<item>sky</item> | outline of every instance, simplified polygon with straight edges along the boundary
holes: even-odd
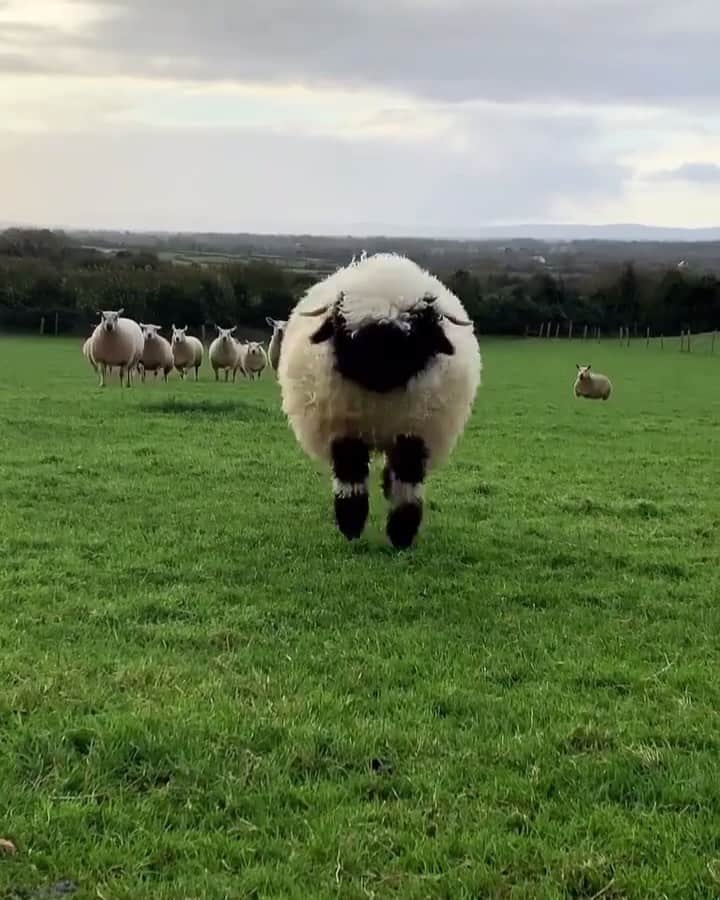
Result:
[[[694,227],[720,225],[720,68],[715,63],[720,35],[720,4],[713,0],[481,0],[64,0],[0,0],[0,221],[67,227],[185,230],[352,233],[385,232],[455,234],[482,226],[521,223],[637,223]]]

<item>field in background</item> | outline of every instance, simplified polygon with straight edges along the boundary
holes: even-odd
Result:
[[[19,853],[0,860],[0,897],[32,898],[68,878],[79,897],[119,900],[246,897],[711,898],[720,895],[719,576],[720,356],[565,340],[484,341],[485,379],[471,423],[449,466],[429,480],[427,522],[414,551],[400,555],[387,548],[376,470],[371,526],[363,540],[350,546],[333,531],[328,477],[304,458],[284,423],[273,379],[238,384],[178,382],[100,391],[75,339],[0,339],[0,598],[0,837],[14,840]],[[576,361],[610,374],[616,390],[609,404],[574,400],[571,390]]]

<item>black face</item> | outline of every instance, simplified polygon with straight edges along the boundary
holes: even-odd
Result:
[[[437,354],[454,355],[454,349],[443,331],[437,312],[429,305],[414,312],[408,321],[409,328],[404,329],[391,322],[373,323],[362,327],[352,335],[340,310],[329,317],[311,338],[313,344],[332,339],[336,359],[335,366],[339,374],[368,390],[379,393],[385,393],[407,385],[410,379],[424,370]]]

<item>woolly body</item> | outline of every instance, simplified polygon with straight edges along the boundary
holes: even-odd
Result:
[[[178,330],[173,324],[173,332],[171,344],[175,368],[185,377],[185,370],[190,367],[195,369],[196,381],[198,378],[198,372],[203,360],[204,350],[202,342],[197,338],[187,334],[187,327]]]
[[[140,324],[144,337],[144,347],[141,362],[143,369],[143,381],[145,371],[157,372],[162,371],[166,380],[174,365],[174,359],[172,349],[169,341],[159,333],[160,326]]]
[[[215,372],[216,380],[220,369],[225,370],[225,380],[228,380],[229,374],[232,370],[234,372],[237,366],[239,356],[238,345],[232,336],[235,329],[234,327],[230,329],[218,329],[219,333],[217,337],[212,342],[209,349],[209,358],[211,366]]]
[[[612,386],[608,377],[603,374],[590,371],[591,366],[586,366],[582,367],[578,366],[578,372],[574,386],[574,393],[576,397],[583,397],[587,399],[598,399],[607,400],[611,394]]]
[[[455,353],[434,356],[425,368],[400,387],[385,393],[373,392],[341,376],[336,369],[332,342],[313,344],[310,340],[318,328],[319,319],[301,315],[326,305],[331,306],[344,293],[343,313],[349,330],[356,331],[372,322],[390,322],[408,313],[426,294],[437,298],[434,305],[438,312],[463,320],[468,318],[460,301],[440,281],[407,258],[389,254],[377,254],[345,267],[311,288],[293,310],[285,330],[278,372],[285,412],[298,442],[310,456],[332,464],[332,443],[337,437],[350,435],[361,439],[371,450],[389,452],[399,435],[420,435],[426,444],[428,468],[446,461],[468,419],[481,377],[482,362],[474,330],[443,320],[441,326]],[[368,358],[367,367],[372,367],[376,361]]]
[[[131,381],[130,377],[132,370],[136,368],[141,359],[144,347],[144,339],[139,324],[132,319],[121,317],[122,309],[118,311],[105,311],[101,312],[102,320],[95,329],[92,336],[89,351],[91,358],[100,369],[101,383],[104,387],[104,377],[106,368],[116,366],[120,368],[120,380],[122,385],[124,371],[127,375],[127,385],[130,386]]]
[[[240,364],[245,374],[252,380],[257,374],[258,378],[267,365],[267,359],[266,354],[262,345],[256,342],[250,342],[241,346],[241,353]]]
[[[273,330],[267,353],[268,359],[273,372],[277,373],[280,357],[281,348],[287,322],[282,320],[275,320],[268,317],[265,321]]]

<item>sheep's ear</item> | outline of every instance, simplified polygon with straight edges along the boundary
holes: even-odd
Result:
[[[334,323],[332,318],[328,318],[314,334],[310,338],[311,343],[318,344],[326,341],[332,338],[334,334]]]
[[[326,304],[321,307],[314,309],[300,312],[300,315],[307,317],[318,317],[324,314],[328,309],[328,304]]]
[[[276,325],[276,323],[274,319],[270,317],[266,317],[266,322],[268,326],[274,329]]]
[[[452,323],[457,326],[466,327],[471,327],[473,323],[471,321],[467,320],[460,319],[448,314],[444,314],[444,318]]]
[[[581,369],[580,365],[576,363],[576,369],[579,370]]]
[[[228,330],[230,334],[234,334],[237,328],[237,326],[232,326],[232,328]]]
[[[118,310],[118,316],[122,316],[125,311],[124,308],[122,308]]]

